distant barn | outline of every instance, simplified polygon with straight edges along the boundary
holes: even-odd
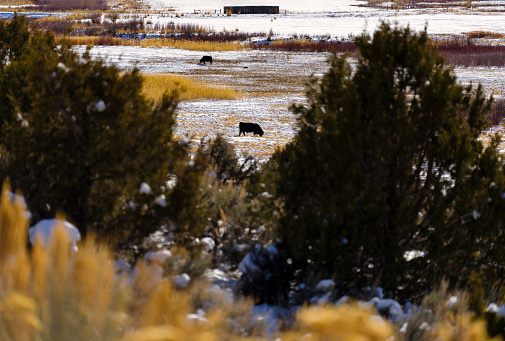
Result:
[[[224,9],[224,13],[241,14],[279,14],[279,6],[225,6]]]

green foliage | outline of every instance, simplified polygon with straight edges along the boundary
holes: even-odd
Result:
[[[25,16],[18,16],[16,12],[11,21],[0,21],[0,87],[2,90],[0,93],[0,128],[1,130],[5,122],[11,119],[13,108],[9,97],[20,98],[19,88],[20,89],[22,80],[26,72],[21,68],[14,66],[10,63],[19,61],[24,54],[29,50],[32,45],[34,40],[43,39],[42,35],[38,34],[31,36],[28,27],[28,22]],[[49,40],[47,44],[52,44]]]
[[[117,240],[144,236],[166,222],[171,211],[154,203],[156,198],[162,195],[170,196],[171,191],[166,185],[169,176],[187,172],[187,146],[173,142],[173,129],[175,124],[176,94],[164,96],[161,104],[155,106],[142,95],[142,77],[137,70],[126,72],[99,60],[94,60],[87,52],[80,56],[67,45],[56,47],[53,36],[30,32],[29,48],[22,50],[21,54],[11,53],[0,77],[3,81],[14,73],[20,77],[15,81],[2,82],[0,93],[10,93],[8,110],[4,112],[6,118],[1,134],[2,152],[0,160],[1,176],[10,178],[14,188],[23,192],[34,220],[55,216],[57,211],[61,211],[83,231],[89,229],[112,236]],[[19,25],[9,24],[3,28],[15,32],[27,30],[26,19],[14,18]],[[149,194],[138,193],[142,182],[148,183],[153,191]],[[10,42],[4,39],[2,46]]]
[[[315,271],[335,277],[338,286],[345,290],[380,285],[391,295],[415,295],[431,287],[446,276],[453,284],[466,280],[472,271],[477,272],[484,282],[503,279],[503,232],[504,215],[502,195],[505,191],[503,164],[496,150],[496,140],[486,150],[477,139],[486,124],[484,114],[489,110],[490,102],[484,98],[481,87],[462,87],[429,40],[425,31],[415,35],[408,29],[394,28],[384,22],[374,36],[362,35],[355,40],[360,53],[357,67],[354,72],[344,57],[333,56],[330,60],[330,68],[320,81],[312,80],[307,93],[308,104],[292,106],[292,111],[298,116],[299,132],[293,141],[272,157],[266,176],[274,179],[271,191],[284,201],[278,233],[296,264],[302,279]],[[427,251],[426,255],[408,262],[404,255],[409,250]]]

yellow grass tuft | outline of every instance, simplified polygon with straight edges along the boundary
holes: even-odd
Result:
[[[152,47],[168,47],[172,48],[190,50],[210,52],[211,51],[234,51],[243,50],[247,47],[238,43],[232,42],[214,42],[202,41],[180,40],[164,38],[144,39],[124,39],[105,36],[74,36],[70,37],[59,37],[59,44],[63,39],[75,45],[100,46],[129,46]]]
[[[157,102],[161,99],[163,93],[166,91],[172,92],[176,91],[179,93],[181,101],[189,101],[202,99],[217,100],[233,100],[241,97],[243,94],[231,88],[223,86],[210,84],[205,82],[193,80],[187,77],[170,74],[144,74],[143,92],[145,96]]]
[[[7,6],[15,6],[28,5],[32,5],[34,4],[33,1],[27,0],[0,0],[0,5]]]
[[[304,334],[310,333],[312,336],[309,340],[356,340],[371,341],[390,340],[394,339],[394,330],[391,324],[383,320],[374,317],[372,311],[362,308],[343,305],[336,307],[331,306],[323,307],[314,307],[301,310],[297,317],[297,322]]]

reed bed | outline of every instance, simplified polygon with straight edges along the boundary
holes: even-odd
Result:
[[[260,49],[264,49],[284,51],[311,52],[337,52],[356,53],[356,45],[352,42],[326,41],[314,41],[306,39],[289,39],[287,40],[277,40],[267,43],[259,43],[251,44],[251,47]]]
[[[60,37],[60,41],[65,40],[75,45],[100,46],[130,46],[153,47],[166,47],[180,49],[200,51],[210,52],[211,51],[235,51],[244,50],[246,47],[240,44],[232,42],[224,42],[214,41],[210,42],[180,39],[164,38],[142,39],[125,39],[108,36],[72,36],[68,37]]]
[[[240,98],[243,94],[243,93],[228,87],[206,83],[201,81],[193,80],[187,77],[170,74],[144,74],[143,92],[145,96],[158,103],[165,91],[173,92],[178,91],[181,101],[191,101],[203,99],[214,100],[232,100]]]
[[[493,45],[480,45],[456,43],[444,43],[438,45],[439,51],[449,65],[453,65],[470,67],[471,66],[486,66],[490,67],[494,66],[498,67],[505,66],[505,46]]]

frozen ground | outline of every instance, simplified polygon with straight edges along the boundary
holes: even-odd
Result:
[[[118,64],[120,68],[129,69],[136,66],[143,72],[157,72],[178,74],[205,81],[214,84],[231,87],[244,93],[242,97],[236,100],[182,102],[178,110],[178,125],[175,133],[180,137],[187,136],[196,142],[205,137],[215,137],[219,132],[236,146],[237,150],[243,154],[252,154],[265,161],[278,147],[283,146],[292,139],[296,131],[296,120],[289,110],[290,104],[304,102],[305,81],[312,75],[321,76],[327,69],[326,61],[328,53],[296,53],[250,50],[212,53],[214,60],[213,65],[199,65],[198,60],[205,52],[163,48],[117,47],[96,47],[91,50],[92,54]],[[455,71],[462,84],[482,82],[487,94],[501,97],[505,90],[505,68],[457,68]],[[251,135],[238,137],[238,125],[241,121],[259,123],[266,133],[261,137]]]
[[[127,69],[137,66],[142,72],[167,72],[187,76],[214,84],[227,86],[243,92],[243,96],[236,100],[183,102],[179,107],[176,133],[179,137],[187,136],[198,142],[202,137],[212,137],[220,133],[236,146],[237,150],[243,154],[251,153],[260,159],[267,159],[277,148],[286,144],[295,135],[295,119],[288,109],[291,104],[304,100],[305,81],[313,74],[320,75],[327,69],[326,60],[329,55],[322,53],[296,53],[261,51],[255,50],[212,53],[214,61],[213,65],[199,65],[198,62],[203,52],[163,48],[113,47],[94,47],[91,52],[96,56],[100,56],[111,62],[117,63],[119,67]],[[238,125],[240,121],[260,123],[265,133],[262,137],[251,135],[238,137]]]

